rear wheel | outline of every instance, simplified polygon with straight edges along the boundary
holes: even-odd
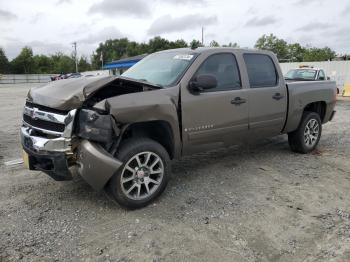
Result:
[[[160,195],[164,190],[168,182],[170,173],[170,161],[168,153],[159,143],[147,138],[141,138],[139,139],[133,139],[125,141],[121,146],[116,156],[121,161],[124,163],[123,165],[112,178],[108,185],[109,193],[119,204],[128,208],[138,208],[146,206]]]
[[[322,123],[320,118],[318,114],[313,112],[305,111],[300,123],[298,129],[288,134],[288,139],[290,147],[294,152],[303,153],[308,153],[314,150],[318,144],[321,136],[322,128]]]

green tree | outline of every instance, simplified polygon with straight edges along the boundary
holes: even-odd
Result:
[[[92,63],[92,68],[97,69],[101,69],[101,53],[103,58],[103,62],[105,63],[124,58],[144,54],[151,53],[163,50],[177,48],[188,47],[188,44],[182,39],[174,41],[170,41],[158,36],[149,40],[148,43],[140,43],[133,41],[128,40],[127,38],[115,39],[110,39],[104,42],[105,43],[100,43],[98,47],[92,55],[91,59]]]
[[[53,62],[51,58],[45,55],[35,55],[34,57],[33,55],[33,60],[35,71],[33,71],[33,73],[42,74],[52,73],[53,69]]]
[[[210,42],[210,47],[220,47],[219,43],[217,41],[213,40]]]
[[[31,48],[26,46],[26,47],[23,48],[20,53],[15,59],[11,61],[11,67],[13,68],[13,72],[15,73],[24,74],[32,73],[36,71],[33,58],[33,52]]]
[[[51,56],[52,61],[53,65],[52,73],[68,73],[75,72],[75,62],[74,58],[71,57],[59,52],[54,55]]]
[[[163,50],[170,49],[171,47],[170,42],[167,40],[158,36],[151,39],[149,40],[148,45],[148,49],[149,53],[151,53]]]
[[[188,47],[188,46],[187,42],[182,39],[180,39],[173,42],[170,42],[170,47],[175,49],[176,48],[184,48]]]
[[[287,56],[287,60],[290,62],[302,62],[306,49],[303,47],[298,43],[293,43],[295,44],[289,44],[287,47],[288,54]]]
[[[0,50],[0,74],[6,74],[10,73],[11,67],[10,69],[10,64],[7,57],[6,57],[5,53],[1,47]]]
[[[264,35],[257,40],[255,46],[258,49],[271,51],[275,53],[280,61],[284,61],[288,60],[288,46],[286,41],[282,39],[277,38],[275,35],[271,34],[269,35]]]
[[[325,61],[332,60],[335,58],[336,54],[333,50],[328,47],[320,48],[313,47],[306,49],[306,50],[303,57],[303,61],[307,62],[316,61]]]
[[[129,56],[131,56],[139,54],[139,49],[138,51],[139,46],[140,45],[135,42],[131,42],[126,38],[123,38],[119,39],[111,39],[107,40],[103,43],[100,43],[98,47],[92,56],[92,64],[95,69],[97,69],[101,68],[101,56],[103,59],[104,63],[107,62],[120,59]]]
[[[91,64],[88,62],[87,57],[83,56],[81,56],[79,60],[78,65],[79,72],[89,71],[93,68],[91,68]]]
[[[235,43],[230,42],[228,45],[223,45],[223,47],[228,47],[237,48],[241,47],[235,42]]]
[[[195,49],[199,47],[202,47],[203,46],[201,42],[197,40],[194,39],[190,42],[189,47],[190,45],[191,49]]]

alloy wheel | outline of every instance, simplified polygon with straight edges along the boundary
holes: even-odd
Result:
[[[130,158],[123,168],[120,181],[122,190],[125,195],[129,198],[135,200],[141,200],[146,198],[152,195],[159,187],[163,179],[164,173],[164,164],[162,159],[155,153],[146,151],[139,153]]]
[[[316,144],[319,137],[320,131],[320,127],[318,121],[315,119],[310,119],[307,123],[305,127],[304,134],[304,139],[305,145],[309,147],[313,147]]]

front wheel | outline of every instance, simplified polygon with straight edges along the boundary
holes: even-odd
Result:
[[[124,163],[108,183],[108,191],[117,202],[121,205],[128,208],[140,208],[146,206],[161,194],[164,190],[168,182],[170,174],[170,160],[167,152],[162,145],[153,140],[146,138],[139,138],[125,141],[121,146],[116,156],[118,159]]]
[[[303,115],[300,123],[298,129],[288,134],[288,139],[290,147],[292,151],[305,154],[310,152],[314,150],[318,144],[321,136],[322,128],[322,123],[320,117],[317,113],[306,111]]]

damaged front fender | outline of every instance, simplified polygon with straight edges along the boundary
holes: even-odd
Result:
[[[174,145],[174,154],[176,158],[181,155],[181,138],[179,125],[178,104],[179,95],[177,86],[172,88],[168,88],[139,93],[127,94],[119,96],[108,98],[105,101],[105,107],[109,112],[117,121],[119,123],[123,125],[156,121],[163,121],[169,124],[174,141],[172,141]]]
[[[115,158],[110,154],[100,145],[96,143],[87,140],[83,140],[80,144],[78,148],[77,158],[78,172],[81,177],[90,185],[96,190],[101,190],[122,165],[123,163]]]

